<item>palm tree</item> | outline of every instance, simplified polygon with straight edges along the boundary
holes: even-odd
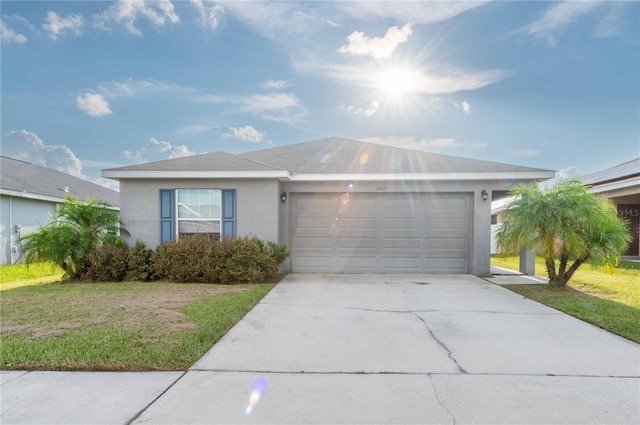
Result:
[[[618,218],[615,206],[603,197],[588,193],[587,187],[577,180],[570,180],[556,185],[545,190],[541,190],[534,184],[519,187],[511,192],[514,198],[502,215],[503,223],[496,236],[498,248],[503,253],[515,253],[524,248],[543,256],[549,279],[549,285],[553,287],[564,287],[578,268],[586,262],[599,263],[611,272],[618,263],[619,257],[631,240],[626,221]]]
[[[18,241],[22,243],[22,255],[27,263],[38,261],[50,261],[59,265],[70,278],[76,277],[82,271],[84,258],[96,248],[103,245],[121,243],[118,234],[129,234],[121,225],[116,211],[110,209],[110,204],[90,198],[86,202],[82,202],[68,195],[65,203],[59,205],[52,217],[51,222],[46,225],[40,225],[39,230],[21,237]]]

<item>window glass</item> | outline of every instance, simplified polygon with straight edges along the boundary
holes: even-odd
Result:
[[[177,189],[177,222],[178,237],[189,235],[200,235],[215,239],[219,239],[220,235],[221,211],[221,190],[211,189]]]

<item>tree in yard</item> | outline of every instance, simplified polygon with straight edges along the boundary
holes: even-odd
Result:
[[[618,218],[615,206],[602,197],[587,192],[587,187],[577,180],[570,180],[541,191],[535,184],[520,187],[510,192],[514,199],[502,214],[503,223],[496,235],[497,244],[500,252],[514,254],[525,248],[539,255],[543,256],[549,279],[549,285],[553,287],[564,287],[578,268],[587,261],[604,266],[610,273],[617,264],[620,256],[631,240],[626,221]]]
[[[74,278],[80,274],[84,265],[83,261],[90,252],[102,245],[121,243],[118,234],[129,234],[126,230],[121,227],[117,212],[110,209],[110,205],[104,202],[89,198],[86,202],[82,202],[68,195],[65,203],[58,205],[50,223],[39,226],[39,230],[21,237],[18,242],[22,243],[22,255],[27,263],[39,261],[49,261],[58,264],[70,278]]]

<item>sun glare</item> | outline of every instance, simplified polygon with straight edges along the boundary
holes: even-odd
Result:
[[[406,94],[415,92],[417,88],[416,72],[408,68],[390,68],[379,72],[375,80],[378,89],[385,95],[391,97],[401,97]]]

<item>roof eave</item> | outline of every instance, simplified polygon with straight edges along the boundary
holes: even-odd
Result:
[[[29,192],[21,191],[6,189],[0,189],[0,195],[10,196],[12,197],[43,201],[47,202],[58,203],[64,203],[68,201],[63,197],[56,197],[45,195],[37,194]],[[108,209],[119,210],[119,206],[113,205],[109,205]],[[73,194],[67,193],[68,196]]]
[[[151,171],[129,170],[102,170],[102,176],[113,180],[128,179],[167,179],[171,178],[178,179],[261,179],[265,178],[288,179],[290,176],[290,172],[286,170],[250,171]]]
[[[539,170],[541,171],[511,172],[482,172],[460,173],[392,173],[370,174],[298,174],[291,176],[290,181],[446,181],[461,180],[466,181],[489,180],[508,180],[537,181],[545,180],[555,177],[554,171]]]

